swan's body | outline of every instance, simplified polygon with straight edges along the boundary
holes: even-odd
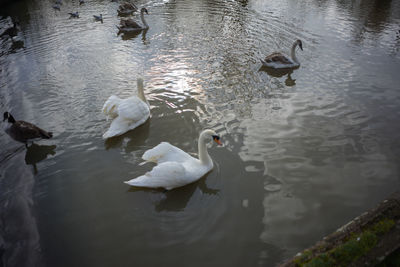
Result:
[[[127,15],[131,14],[139,9],[133,4],[128,2],[124,2],[122,3],[121,3],[118,10],[118,15]]]
[[[15,140],[20,142],[27,143],[28,141],[32,141],[36,139],[49,139],[53,136],[51,132],[48,132],[31,123],[23,121],[16,121],[12,115],[8,112],[5,112],[3,116],[3,121],[7,120],[8,124],[6,127],[5,132]]]
[[[219,144],[221,144],[219,137],[213,130],[205,130],[200,134],[198,143],[199,159],[193,157],[182,150],[166,142],[161,143],[155,147],[145,152],[142,157],[145,161],[154,162],[158,164],[150,172],[126,182],[124,182],[132,186],[154,188],[164,188],[168,190],[186,185],[196,181],[213,169],[213,162],[207,151],[206,143],[207,139],[212,137],[213,140]]]
[[[105,139],[123,134],[128,131],[133,129],[144,123],[148,119],[150,115],[150,108],[143,91],[143,81],[140,77],[137,82],[138,86],[138,96],[134,96],[124,99],[122,99],[114,95],[110,96],[105,103],[102,110],[104,114],[108,117],[114,118],[111,124],[109,129],[104,133],[103,138]]]
[[[268,56],[263,60],[261,60],[262,64],[267,67],[278,69],[291,68],[296,68],[300,66],[300,64],[295,54],[295,50],[298,45],[302,51],[302,44],[301,40],[296,40],[293,44],[291,50],[291,58],[286,55],[279,52],[274,53]]]
[[[142,24],[144,25],[140,25],[137,23],[132,19],[121,20],[120,22],[120,26],[117,26],[120,32],[132,32],[144,30],[148,29],[149,27],[144,18],[144,13],[148,14],[148,12],[146,8],[142,8],[141,11],[141,15],[140,13]]]

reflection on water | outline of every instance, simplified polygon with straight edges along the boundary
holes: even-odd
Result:
[[[117,34],[117,35],[121,36],[122,40],[129,40],[134,38],[140,35],[141,35],[141,39],[143,43],[144,44],[148,44],[147,40],[146,39],[146,34],[148,30],[146,28],[145,30],[133,32],[123,32],[119,31]]]
[[[292,86],[296,85],[295,81],[297,80],[293,79],[292,80],[291,74],[293,73],[293,69],[274,69],[263,66],[261,67],[260,67],[259,71],[263,71],[267,73],[271,76],[274,77],[279,78],[287,75],[287,76],[284,82],[285,82],[285,85],[289,87]]]
[[[25,157],[25,163],[34,167],[34,174],[37,174],[38,172],[36,164],[41,161],[46,159],[49,155],[53,155],[53,157],[56,153],[55,148],[56,150],[56,145],[40,145],[33,143],[27,147],[27,149]]]
[[[134,129],[122,135],[111,138],[105,139],[104,144],[106,150],[114,148],[123,148],[127,152],[133,151],[137,149],[137,147],[143,146],[145,144],[145,140],[148,138],[150,131],[150,127],[151,119],[148,119],[145,123]]]
[[[391,0],[323,1],[258,0],[246,1],[138,1],[137,6],[147,6],[149,30],[138,34],[118,35],[118,3],[107,1],[88,1],[80,7],[78,2],[65,0],[59,11],[53,9],[51,1],[18,1],[0,10],[0,31],[18,19],[21,28],[14,40],[0,37],[0,105],[15,115],[54,131],[54,138],[44,145],[36,144],[27,149],[14,142],[4,133],[0,133],[0,254],[6,266],[127,266],[135,259],[135,265],[176,266],[176,251],[180,251],[179,259],[182,265],[203,266],[269,266],[283,261],[374,205],[399,186],[399,93],[400,43],[399,38],[400,2]],[[197,135],[205,128],[213,128],[222,137],[224,148],[210,147],[209,152],[215,163],[214,170],[197,182],[169,192],[154,190],[132,190],[122,183],[149,170],[149,165],[141,165],[143,153],[164,140],[190,153],[197,153]],[[104,141],[101,136],[109,126],[101,111],[104,101],[112,94],[127,97],[133,94],[139,75],[146,81],[145,93],[151,105],[151,119],[143,125],[121,136]],[[308,48],[297,55],[302,66],[294,71],[277,72],[261,67],[260,58],[275,51],[285,51],[297,39],[302,39]],[[79,11],[79,19],[69,19],[67,12]],[[94,22],[93,15],[103,14],[103,23]]]
[[[184,211],[196,190],[200,190],[202,194],[214,195],[218,194],[220,190],[208,187],[205,181],[208,175],[208,173],[198,181],[189,185],[169,191],[160,189],[160,190],[140,188],[130,187],[128,192],[149,191],[153,192],[158,192],[156,199],[153,203],[155,206],[155,212],[161,212],[165,211],[168,212],[175,212]]]

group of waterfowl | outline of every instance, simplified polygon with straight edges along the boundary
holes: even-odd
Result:
[[[155,147],[145,152],[142,158],[146,161],[159,164],[149,172],[130,181],[124,182],[130,185],[139,187],[164,188],[168,190],[191,183],[199,179],[207,173],[213,168],[213,162],[207,151],[206,141],[210,139],[221,145],[220,138],[215,131],[207,129],[201,132],[198,141],[198,151],[199,159],[195,158],[178,148],[166,142],[161,143]],[[150,106],[144,93],[143,79],[138,78],[137,83],[137,96],[132,96],[123,100],[117,96],[113,95],[108,98],[103,105],[102,112],[106,115],[107,119],[112,119],[109,129],[102,135],[104,139],[110,138],[121,135],[145,123],[150,117]],[[7,120],[8,124],[6,131],[12,138],[25,144],[35,139],[48,139],[52,137],[52,133],[44,130],[30,123],[23,121],[16,121],[9,112],[4,112],[4,121]],[[303,46],[301,40],[296,40],[291,49],[291,57],[280,53],[274,53],[261,60],[263,66],[275,69],[293,69],[298,68],[300,64],[295,54],[297,46],[302,50]],[[117,26],[120,31],[134,31],[145,30],[149,28],[148,24],[144,21],[144,13],[148,13],[146,8],[141,8],[141,18],[143,25],[140,25],[131,19],[121,19],[120,26]],[[128,2],[124,2],[119,6],[118,14],[123,15],[129,15],[138,10],[136,6]],[[75,13],[69,13],[71,17],[79,17],[78,11]],[[95,20],[102,20],[102,15],[99,16]],[[57,0],[59,5],[62,0]]]
[[[57,11],[61,11],[61,7],[63,4],[62,0],[56,0],[54,4],[52,5],[53,9]],[[79,18],[79,12],[77,11],[73,12],[69,12],[70,18]],[[103,22],[102,14],[98,15],[94,15],[93,14],[94,20]],[[85,4],[85,1],[83,0],[79,0],[79,5]]]
[[[148,14],[147,8],[140,8],[140,16],[142,24],[141,25],[131,18],[124,18],[120,20],[120,24],[117,26],[118,30],[118,34],[123,33],[135,32],[145,30],[147,30],[149,27],[144,18],[144,14]],[[119,16],[128,16],[139,10],[137,6],[133,3],[125,1],[120,4],[118,8],[117,12]],[[56,10],[61,11],[62,0],[56,0],[52,7]],[[79,18],[79,11],[69,12],[70,18]],[[93,15],[94,19],[103,23],[103,15],[101,14],[99,15]],[[79,6],[86,2],[83,0],[79,0]],[[117,2],[114,0],[112,0],[112,2]]]
[[[191,183],[199,179],[207,173],[213,168],[213,162],[208,153],[206,144],[209,139],[213,140],[219,145],[221,145],[220,138],[215,131],[208,129],[201,132],[198,141],[198,151],[199,159],[195,158],[182,150],[166,142],[162,142],[155,147],[145,152],[142,157],[147,162],[158,163],[150,172],[131,180],[124,182],[127,184],[138,187],[159,188],[164,188],[168,190]],[[150,106],[145,96],[143,88],[143,79],[138,78],[137,83],[137,96],[132,96],[126,99],[122,99],[114,95],[110,96],[104,104],[102,110],[108,119],[113,119],[109,128],[103,135],[104,140],[105,139],[121,135],[139,126],[147,121],[150,116]],[[46,131],[31,123],[20,120],[17,121],[8,111],[3,114],[3,121],[8,121],[4,131],[15,140],[24,143],[28,148],[28,143],[36,140],[45,139],[49,139],[53,137],[52,132]]]

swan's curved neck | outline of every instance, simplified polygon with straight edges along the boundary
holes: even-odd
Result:
[[[143,28],[146,29],[150,28],[149,27],[144,18],[144,13],[142,10],[141,15],[141,20],[143,24]]]
[[[205,165],[212,164],[212,160],[208,153],[207,149],[206,144],[205,136],[204,135],[200,135],[198,143],[198,149],[199,159],[202,164],[207,164]]]
[[[298,44],[297,43],[296,41],[295,43],[293,43],[291,50],[291,57],[293,60],[295,62],[299,64],[299,62],[295,54],[295,51]]]
[[[144,91],[143,84],[143,80],[139,79],[141,80],[138,80],[137,85],[138,97],[148,105],[149,105],[149,104],[145,96]]]

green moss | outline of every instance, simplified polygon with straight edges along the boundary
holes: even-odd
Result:
[[[373,226],[372,227],[372,231],[376,233],[377,234],[383,234],[387,232],[395,225],[395,221],[390,219],[385,219],[380,221]]]
[[[312,256],[312,252],[309,250],[304,250],[301,255],[295,258],[294,262],[296,265],[300,265],[304,262],[306,262],[310,260]]]
[[[345,242],[341,245],[336,247],[325,253],[323,253],[313,258],[311,258],[309,254],[304,254],[295,261],[296,265],[309,267],[328,266],[346,266],[360,257],[364,255],[378,243],[379,236],[389,231],[395,224],[394,220],[387,219],[383,219],[358,235],[354,234]]]
[[[313,267],[332,267],[336,265],[336,264],[335,260],[326,253],[322,253],[317,257],[312,260],[308,263],[302,266]]]

